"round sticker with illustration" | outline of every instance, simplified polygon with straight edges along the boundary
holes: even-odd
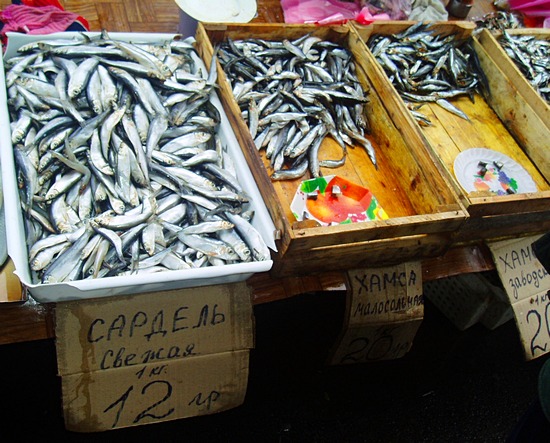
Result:
[[[529,173],[518,163],[504,154],[487,148],[472,148],[462,152],[455,158],[454,165],[454,173],[459,183],[463,188],[467,192],[485,191],[495,195],[507,195],[519,193],[537,192],[537,187]]]

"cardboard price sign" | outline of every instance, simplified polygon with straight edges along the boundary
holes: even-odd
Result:
[[[236,283],[105,299],[58,303],[56,311],[56,336],[58,367],[61,376],[65,421],[67,429],[82,432],[99,431],[218,412],[240,405],[244,400],[248,377],[249,349],[253,347],[253,317],[250,293],[245,283]]]
[[[423,318],[422,274],[420,262],[410,262],[391,267],[348,270],[348,287],[345,325],[331,357],[331,364],[341,364],[358,363],[399,358],[410,350],[414,338]]]
[[[534,359],[550,351],[550,277],[547,271],[537,258],[533,250],[532,243],[541,236],[532,236],[523,238],[492,243],[488,245],[491,250],[495,264],[504,288],[511,304],[519,331],[526,359]]]
[[[65,426],[71,431],[84,432],[93,432],[147,424],[181,418],[217,413],[234,407],[243,403],[246,390],[248,375],[249,351],[242,350],[186,359],[153,363],[128,368],[94,372],[73,374],[62,377],[62,384]]]

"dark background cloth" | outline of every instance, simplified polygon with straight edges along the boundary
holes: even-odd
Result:
[[[548,425],[536,415],[537,377],[547,355],[531,361],[525,361],[516,325],[512,320],[492,331],[479,324],[460,332],[427,300],[424,319],[410,352],[398,360],[343,366],[326,366],[326,360],[340,330],[345,309],[345,294],[341,292],[306,294],[289,299],[255,306],[256,346],[251,352],[249,386],[244,404],[231,410],[209,416],[190,418],[90,434],[69,432],[64,429],[61,399],[61,383],[56,371],[55,340],[48,340],[0,346],[0,436],[11,436],[1,440],[12,442],[180,442],[344,443],[489,442],[536,442],[535,435],[549,441]]]

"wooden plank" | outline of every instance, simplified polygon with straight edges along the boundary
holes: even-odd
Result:
[[[496,215],[524,214],[525,220],[528,220],[532,213],[542,212],[543,213],[550,213],[549,198],[550,200],[550,191],[543,192],[519,194],[504,196],[470,197],[470,204],[468,211],[471,217],[478,217]],[[469,195],[475,195],[474,192]]]
[[[384,239],[398,243],[409,236],[425,234],[435,234],[442,233],[448,236],[462,225],[463,219],[451,220],[455,213],[444,213],[431,215],[423,215],[379,221],[372,221],[361,223],[337,225],[310,229],[294,229],[295,238],[288,250],[289,253],[306,253],[311,249],[324,247],[337,246],[346,254],[358,244],[374,240]],[[324,235],[318,234],[321,229]]]
[[[261,23],[261,22],[280,23],[284,23],[284,16],[282,8],[279,0],[258,0],[257,3],[257,16],[251,21]]]
[[[490,100],[491,105],[501,119],[509,129],[525,152],[547,180],[550,181],[550,152],[547,148],[550,135],[550,106],[529,83],[505,52],[495,38],[485,29],[478,37],[479,43],[476,49],[480,55],[480,61],[487,72],[492,92]],[[550,32],[539,33],[550,40]]]
[[[117,29],[117,32],[130,32],[131,30],[124,5],[117,3],[103,3],[103,2],[96,5],[99,18],[104,25],[106,29]]]
[[[536,212],[524,216],[522,221],[519,223],[517,217],[495,216],[472,217],[463,225],[455,238],[457,245],[484,240],[494,240],[526,236],[532,233],[544,233],[550,231],[550,215],[548,211],[545,212]]]
[[[259,273],[252,276],[246,283],[252,288],[252,298],[254,304],[261,304],[292,297],[296,295],[314,292],[322,293],[332,291],[346,291],[346,278],[345,273],[337,271],[325,271],[312,275],[306,275],[298,277],[294,276],[282,278],[277,278],[273,277],[268,273]]]
[[[489,249],[485,243],[480,242],[465,246],[453,246],[443,254],[432,258],[427,258],[422,261],[423,281],[432,281],[457,275],[494,270],[495,266]]]
[[[289,253],[275,258],[272,270],[270,272],[273,277],[283,277],[296,275],[296,270],[300,269],[300,274],[314,274],[327,270],[331,272],[339,270],[353,269],[355,267],[366,267],[391,265],[410,260],[418,260],[443,254],[448,248],[451,242],[445,234],[435,234],[433,235],[410,235],[405,237],[373,240],[366,242],[358,242],[346,245],[344,252],[337,246],[322,247],[296,253]]]
[[[502,73],[503,78],[509,80],[510,86],[522,94],[527,102],[540,117],[544,121],[546,126],[550,126],[550,104],[541,98],[540,94],[536,91],[498,42],[503,33],[494,31],[494,33],[484,28],[476,37],[479,43],[484,49]],[[524,28],[522,29],[511,29],[506,31],[510,36],[519,35],[526,35],[535,36],[537,39],[550,40],[550,30],[542,28]],[[515,95],[509,98],[514,101]],[[497,99],[498,95],[493,98]]]
[[[14,343],[37,340],[47,339],[54,336],[53,327],[52,306],[48,305],[40,304],[31,299],[18,303],[6,303],[0,307],[0,345]]]

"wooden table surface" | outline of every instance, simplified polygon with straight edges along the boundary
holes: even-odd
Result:
[[[101,1],[67,0],[61,2],[65,9],[83,16],[88,22],[92,31],[108,30],[122,32],[162,32],[173,33],[177,32],[179,23],[179,9],[173,0],[109,0]],[[53,337],[53,316],[54,306],[37,303],[23,294],[18,278],[13,274],[13,265],[9,260],[0,273],[0,344],[5,344],[24,341],[44,339]],[[319,292],[335,290],[345,291],[346,275],[343,271],[303,277],[293,277],[281,279],[273,278],[267,273],[255,275],[247,281],[252,289],[255,304],[278,300],[309,292]],[[459,274],[495,269],[488,249],[482,245],[452,248],[446,255],[424,261],[422,265],[425,281]],[[258,0],[257,16],[251,21],[281,23],[285,21],[279,0]],[[475,2],[469,16],[471,20],[493,10],[492,3],[487,0]],[[12,1],[0,0],[0,8],[4,9]]]

